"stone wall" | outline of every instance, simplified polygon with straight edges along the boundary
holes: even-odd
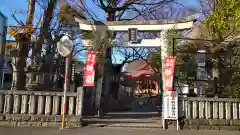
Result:
[[[183,98],[180,98],[179,111],[180,121],[179,119],[180,125],[181,129],[193,129],[214,130],[235,130],[240,131],[240,100],[238,99],[218,98],[196,97],[187,97]],[[176,130],[176,121],[168,121],[166,126],[169,126],[169,128],[175,128]]]
[[[53,126],[60,127],[61,123],[61,114],[63,107],[63,92],[55,92],[33,91],[18,91],[0,90],[0,125],[9,126]],[[65,116],[66,116],[65,122],[67,127],[78,127],[82,125],[82,106],[83,90],[80,86],[76,92],[66,92],[66,112]]]
[[[227,130],[236,131],[240,131],[240,120],[235,120],[217,119],[184,119],[180,120],[180,129],[183,130]],[[177,129],[176,124],[178,123],[175,121],[169,121],[171,120],[167,121],[166,128],[169,129],[173,129],[173,130]]]

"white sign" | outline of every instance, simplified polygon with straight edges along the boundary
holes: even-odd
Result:
[[[176,91],[165,91],[164,94],[164,111],[163,109],[164,113],[164,119],[166,119],[177,120],[178,118],[178,95]]]

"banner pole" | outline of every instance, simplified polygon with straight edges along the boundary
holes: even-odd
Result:
[[[65,125],[65,120],[66,106],[66,94],[68,87],[69,79],[68,81],[69,75],[69,74],[68,70],[70,65],[69,66],[70,62],[70,59],[71,55],[69,55],[66,57],[65,68],[65,72],[64,87],[63,99],[62,110],[61,125],[61,129],[64,129]]]

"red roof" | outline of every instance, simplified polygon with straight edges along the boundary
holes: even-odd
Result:
[[[142,60],[136,60],[128,62],[126,63],[128,63],[127,67],[124,67],[127,69],[125,73],[126,73],[126,75],[134,77],[138,77],[142,75],[151,75],[155,72],[152,70],[152,66],[148,64],[145,60],[141,59]]]

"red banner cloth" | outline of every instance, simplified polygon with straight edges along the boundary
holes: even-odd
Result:
[[[96,57],[97,53],[93,51],[89,51],[88,53],[87,51],[86,62],[84,76],[84,81],[83,86],[93,87],[94,85],[95,69],[94,69],[96,62]]]
[[[164,78],[164,91],[172,91],[173,89],[173,82],[174,72],[176,61],[176,57],[169,56],[165,58],[164,61],[164,66],[163,64],[164,68],[163,72]]]

